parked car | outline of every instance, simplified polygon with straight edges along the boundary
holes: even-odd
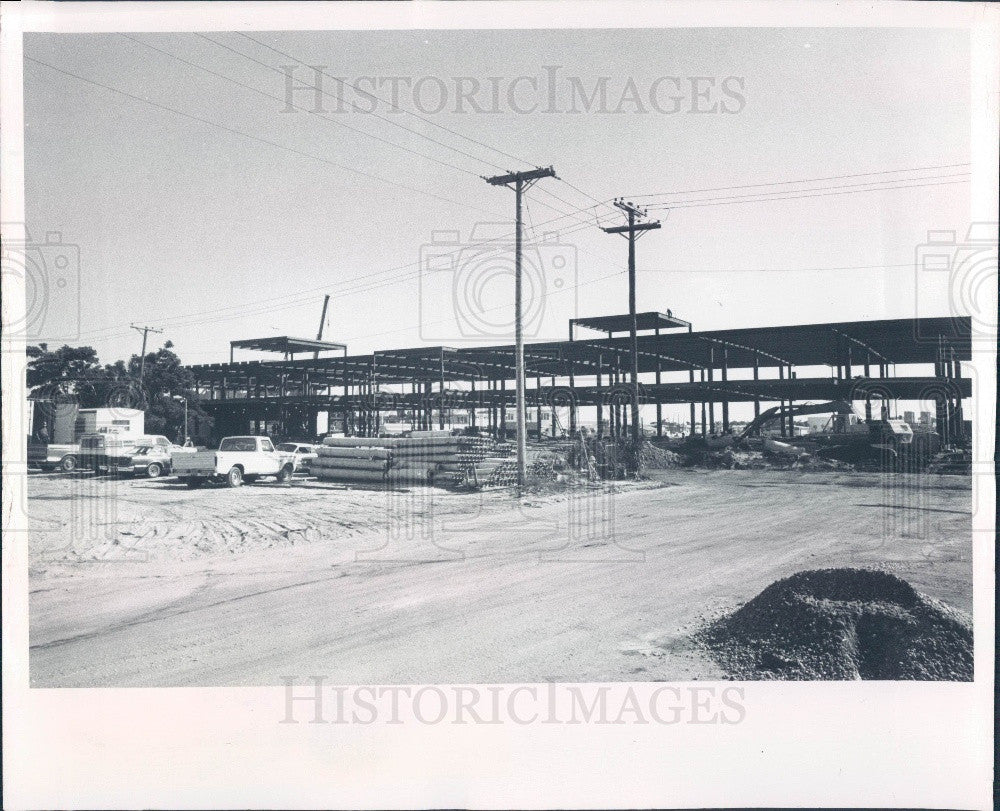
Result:
[[[81,457],[86,467],[100,473],[141,473],[159,475],[168,472],[172,466],[171,459],[175,450],[183,450],[161,435],[143,435],[137,436],[106,434],[90,434],[81,438]]]
[[[182,446],[165,442],[166,437],[158,436],[141,438],[134,451],[131,458],[131,464],[132,472],[137,475],[145,475],[152,479],[162,475],[169,475],[173,469],[173,460],[176,454],[194,453],[196,448]],[[147,439],[154,440],[147,444],[142,441]]]
[[[308,472],[310,462],[318,457],[316,449],[314,445],[308,443],[292,442],[285,442],[277,445],[276,449],[280,452],[290,453],[294,455],[295,459],[295,471],[301,471]]]
[[[198,487],[208,482],[224,482],[230,487],[239,487],[244,481],[252,482],[261,477],[273,476],[280,482],[286,482],[291,478],[296,462],[294,454],[277,450],[269,438],[260,436],[235,436],[223,438],[218,450],[199,450],[193,453],[177,454],[173,460],[174,474],[191,488]]]

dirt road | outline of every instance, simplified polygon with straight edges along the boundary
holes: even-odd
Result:
[[[280,684],[285,676],[325,675],[330,683],[376,683],[665,680],[720,677],[713,665],[691,650],[684,640],[706,617],[743,603],[776,579],[803,569],[837,566],[881,566],[911,582],[917,589],[971,613],[970,483],[959,476],[901,477],[879,474],[677,470],[659,473],[653,481],[611,493],[598,489],[530,498],[520,505],[506,493],[456,494],[427,488],[391,494],[312,483],[190,491],[164,481],[89,481],[54,475],[29,479],[31,676],[33,686],[191,686]]]

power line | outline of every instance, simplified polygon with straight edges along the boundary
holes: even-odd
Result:
[[[814,197],[839,196],[846,194],[852,194],[866,192],[873,192],[958,184],[970,182],[966,179],[964,180],[942,181],[933,183],[917,184],[898,186],[887,186],[878,188],[862,189],[852,189],[844,191],[826,191],[814,194],[804,194],[780,197],[765,198],[757,197],[750,199],[736,199],[720,202],[693,201],[689,203],[677,204],[671,204],[667,207],[672,210],[687,208],[751,203],[760,202],[772,202],[792,200]]]
[[[857,193],[861,191],[877,191],[881,189],[853,189],[848,191],[832,192],[814,194],[798,195],[782,198],[776,198],[741,200],[736,200],[729,202],[695,203],[689,205],[673,204],[674,208],[696,207],[714,205],[731,205],[741,203],[764,202],[773,202],[788,199],[798,199],[805,197],[838,196],[844,194]],[[796,268],[777,269],[778,272],[795,272],[801,270],[814,270],[818,271],[829,270],[871,269],[880,268],[901,267],[908,266],[908,265],[852,266],[836,268],[794,269]],[[271,303],[265,308],[258,311],[243,311],[230,318],[218,318],[214,320],[229,320],[251,314],[273,310],[286,309],[291,306],[297,306],[301,301],[294,301],[287,305],[275,307]],[[386,284],[369,285],[343,291],[337,296],[338,298],[386,286]],[[397,277],[388,281],[389,285],[404,281],[408,281],[415,278],[419,275],[419,271],[416,273],[406,274],[402,277]],[[918,184],[914,186],[901,186],[889,187],[890,189],[899,188],[908,188],[926,186],[947,185],[963,181],[948,181],[940,183]],[[562,232],[562,236],[568,236],[574,233],[585,230],[592,226],[588,223]],[[420,262],[414,262],[384,271],[380,271],[370,275],[375,276],[416,265]],[[719,270],[705,271],[706,272],[752,272],[748,270],[737,271]],[[194,321],[186,323],[180,323],[176,326],[191,326],[201,322]],[[451,254],[454,255],[466,249],[470,246],[462,246]],[[668,270],[658,272],[687,272],[682,269]],[[506,246],[496,246],[498,251],[506,250]],[[323,289],[327,286],[316,288],[307,292],[314,292],[318,289]],[[611,278],[619,273],[615,273],[603,278]],[[563,289],[575,289],[582,284]],[[557,217],[547,222],[553,222],[561,218]],[[101,336],[107,338],[113,337],[113,335]],[[180,316],[176,318],[185,318],[188,316]],[[489,243],[478,243],[485,246]],[[365,277],[360,275],[359,279]],[[236,309],[234,307],[225,309]],[[388,333],[376,333],[380,334],[390,334]]]
[[[363,90],[354,84],[340,79],[336,79],[361,94],[387,105],[391,108],[401,112],[479,146],[483,147],[518,162],[530,165],[530,163],[490,145],[472,138],[439,123],[430,118],[398,106],[373,93]],[[245,38],[286,58],[291,59],[298,63],[307,67],[312,67],[302,60],[275,47],[261,41],[243,32],[236,32]],[[482,162],[495,168],[502,168],[490,163],[484,159],[477,158]],[[318,71],[320,75],[329,78],[334,78],[322,71]],[[430,137],[421,133],[417,133],[424,137]]]
[[[212,316],[234,310],[240,310],[236,317],[272,310],[286,309],[311,299],[313,293],[330,289],[343,284],[381,276],[419,266],[421,261],[416,261],[384,269],[305,289],[282,296],[270,297],[232,305],[163,318],[162,322],[174,322],[200,315]],[[514,235],[512,231],[490,240],[465,243],[453,251],[440,255],[454,257],[467,250],[478,248],[486,248],[498,252],[506,251],[509,246],[494,244],[505,239],[513,239]],[[123,323],[82,331],[80,335],[90,335],[111,330],[117,330],[127,325]],[[384,285],[358,287],[343,291],[340,297],[380,287]],[[590,222],[559,232],[565,236],[590,228]],[[416,275],[411,273],[393,277],[388,283],[394,283],[419,276],[419,270]],[[248,311],[244,308],[260,303],[267,303],[267,309]],[[541,222],[535,228],[554,223],[569,215],[565,215]],[[278,307],[273,305],[285,299],[296,299]],[[204,321],[196,321],[175,325],[186,326]],[[102,337],[106,338],[125,333],[118,332]]]
[[[414,155],[473,176],[478,176],[475,172],[407,147],[350,125],[344,122],[323,115],[314,110],[297,106],[286,100],[211,69],[190,61],[168,51],[119,31],[119,36],[149,48],[181,63],[197,69],[223,80],[252,91],[269,99],[280,102],[284,101],[288,105],[336,125],[397,148]],[[215,42],[205,37],[211,42]]]
[[[832,180],[845,179],[883,174],[891,174],[896,173],[971,166],[970,162],[951,164],[937,165],[899,169],[887,170],[805,179],[763,182],[761,183],[698,189],[692,189],[657,193],[630,195],[631,199],[648,197],[671,196],[678,194],[698,193],[779,185],[785,185]]]
[[[291,147],[254,135],[184,111],[173,108],[66,70],[30,56],[25,55],[25,60],[41,65],[59,73],[128,98],[183,117],[224,130],[224,131],[304,157],[320,161],[342,170],[439,200],[451,204],[474,209],[493,217],[498,216],[493,213],[468,204],[376,175]]]
[[[349,125],[336,119],[332,119],[322,115],[317,111],[295,105],[289,100],[260,91],[256,91],[274,100],[283,101],[287,105],[299,110],[315,115],[322,119],[383,142],[428,158],[428,156]],[[210,43],[275,72],[284,75],[280,68],[275,67],[266,63],[203,34],[195,32],[195,35]],[[418,131],[404,126],[397,122],[375,113],[370,113],[375,117],[392,125],[396,126],[413,135],[425,138],[439,145],[482,163],[486,163],[475,156],[461,150],[457,150]],[[476,175],[476,173],[453,164],[434,158],[430,159],[468,174]],[[335,94],[331,94],[320,88],[315,88],[322,94],[346,103],[342,96]],[[222,77],[237,84],[243,84],[223,75]]]
[[[711,202],[721,200],[731,200],[755,198],[764,199],[774,196],[792,194],[800,192],[814,192],[848,188],[859,188],[860,190],[879,190],[883,188],[896,188],[897,186],[885,185],[892,183],[906,183],[918,180],[933,180],[957,177],[967,177],[971,173],[965,172],[915,178],[910,178],[894,180],[885,180],[817,187],[797,190],[789,190],[753,192],[745,195],[734,195],[712,198],[698,198],[681,202]],[[647,204],[649,208],[669,208],[675,204],[669,202]],[[877,189],[861,189],[860,187],[877,185]]]
[[[425,123],[430,124],[459,137],[522,163],[528,162],[436,122],[432,119],[412,112],[373,93],[363,90],[356,85],[338,77],[332,77],[290,54],[260,41],[242,32],[236,32],[245,38],[282,56],[312,69],[322,76],[332,79],[366,96],[383,103],[396,110],[410,115]],[[404,126],[398,122],[374,112],[368,114],[399,128],[496,169],[503,169],[499,165],[442,142],[422,132]],[[280,74],[285,75],[281,69],[270,65],[202,34],[198,33],[199,37]],[[312,86],[318,93],[348,104],[357,109],[357,105],[346,101],[341,95],[328,93],[320,86]],[[541,187],[540,191],[570,207],[573,211],[578,207],[551,191]],[[537,202],[560,213],[566,213],[542,201]],[[585,196],[599,204],[607,204],[581,191]]]

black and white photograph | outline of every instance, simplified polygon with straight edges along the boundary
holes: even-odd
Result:
[[[4,718],[11,807],[713,807],[747,805],[991,807],[997,310],[998,11],[987,4],[669,4],[601,3],[3,3]],[[666,744],[706,763],[617,786],[568,787],[574,758],[542,754],[520,788],[511,749],[571,747],[621,747],[609,763],[626,773]],[[241,752],[266,739],[281,763],[298,747],[328,755],[307,777],[251,776],[265,750],[246,757],[227,783],[225,757],[187,727],[209,695],[233,702],[216,732]],[[799,758],[813,758],[837,789],[775,782]],[[31,769],[47,735],[66,735],[46,768],[75,763],[53,786]],[[414,753],[382,774],[375,760],[347,778],[355,758],[405,745]],[[445,767],[438,752],[448,737],[491,765]],[[103,765],[84,777],[105,747],[125,749],[137,783]],[[165,775],[173,762],[192,782],[183,791]]]

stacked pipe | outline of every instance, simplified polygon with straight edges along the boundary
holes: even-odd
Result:
[[[411,484],[430,483],[436,480],[457,484],[469,479],[473,481],[489,475],[493,469],[488,464],[480,469],[493,449],[494,443],[490,438],[469,436],[453,436],[442,432],[416,431],[408,437],[380,438],[352,437],[328,437],[317,450],[318,458],[310,467],[318,478],[337,481],[386,482],[393,484]]]
[[[452,483],[460,483],[471,474],[471,469],[485,459],[492,449],[493,441],[487,437],[467,436],[453,436],[430,431],[415,431],[407,438],[398,441],[393,453],[393,468],[403,470],[418,470],[429,465],[433,467],[434,475],[440,480]]]
[[[392,449],[386,445],[393,440],[361,437],[327,437],[317,451],[317,459],[310,464],[310,471],[318,477],[325,480],[363,482],[380,482],[385,481],[391,458]]]

